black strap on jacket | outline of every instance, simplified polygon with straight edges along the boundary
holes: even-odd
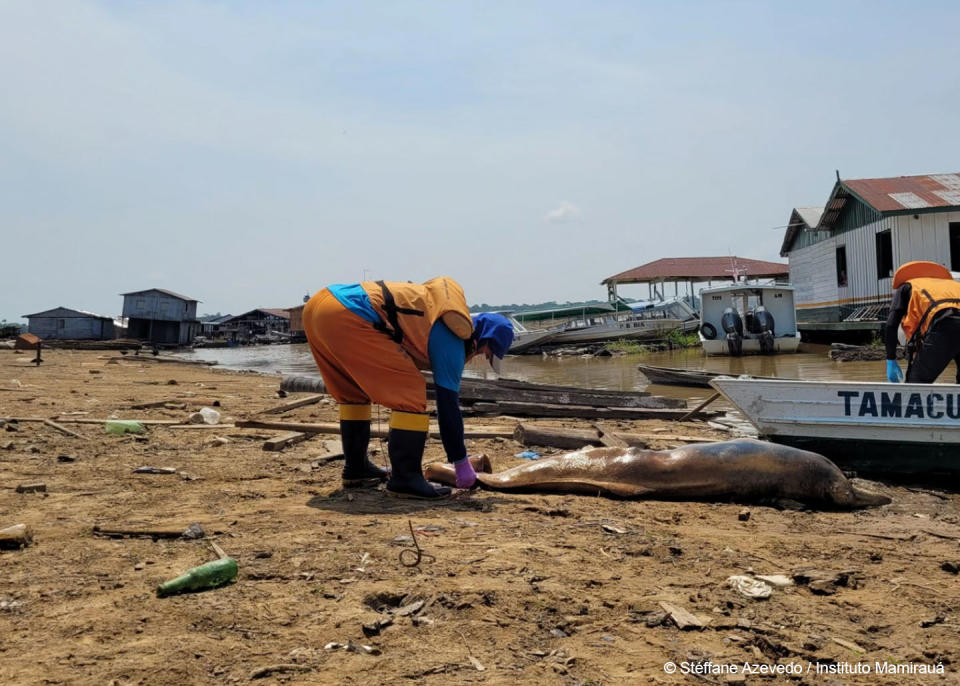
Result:
[[[918,352],[924,337],[923,326],[931,311],[936,307],[945,303],[952,303],[956,305],[960,305],[960,298],[947,298],[935,301],[928,291],[922,288],[921,293],[930,301],[919,321],[908,344],[908,349],[912,346],[914,354]],[[930,326],[932,326],[938,318],[936,314]],[[908,358],[913,358],[911,354]],[[946,312],[949,310],[945,310],[941,312]]]
[[[399,324],[398,314],[403,314],[417,316],[424,316],[424,312],[414,309],[397,307],[394,296],[383,280],[375,282],[380,286],[383,297],[383,308],[392,327],[392,331],[383,321],[373,324],[376,329],[386,334],[395,342],[399,344],[403,341],[404,335],[403,331]]]

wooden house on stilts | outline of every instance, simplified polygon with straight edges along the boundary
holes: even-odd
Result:
[[[781,248],[781,255],[788,258],[791,281],[795,288],[798,326],[805,333],[823,332],[878,331],[885,320],[892,293],[892,275],[899,265],[912,260],[927,260],[939,263],[954,271],[960,271],[960,174],[931,175],[849,180],[837,179],[824,208],[794,208]]]

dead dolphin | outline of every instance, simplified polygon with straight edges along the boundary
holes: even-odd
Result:
[[[874,506],[890,503],[890,498],[855,487],[831,461],[819,454],[782,445],[750,439],[688,445],[675,449],[658,451],[635,448],[587,448],[514,467],[498,473],[489,473],[489,463],[475,462],[480,487],[500,491],[602,494],[628,498],[675,500],[739,500],[790,499],[806,503],[818,502],[845,508]],[[423,470],[427,479],[455,486],[455,475],[452,465],[434,462]]]

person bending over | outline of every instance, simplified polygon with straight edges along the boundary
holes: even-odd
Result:
[[[460,284],[448,277],[438,277],[421,284],[381,281],[331,285],[315,294],[303,308],[303,326],[312,353],[327,388],[339,404],[340,429],[345,460],[343,479],[344,487],[372,486],[387,478],[386,493],[397,497],[435,499],[450,495],[451,488],[428,483],[422,474],[422,459],[429,426],[425,378],[421,370],[433,371],[440,433],[447,459],[455,465],[458,488],[471,488],[477,479],[467,456],[459,397],[460,380],[467,360],[482,353],[499,374],[501,361],[513,342],[514,332],[510,321],[502,315],[486,313],[471,316]],[[390,408],[388,451],[392,471],[386,473],[366,457],[370,434],[371,402]]]

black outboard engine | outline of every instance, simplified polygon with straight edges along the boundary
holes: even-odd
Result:
[[[761,354],[773,354],[775,350],[774,336],[774,317],[762,306],[758,306],[755,310],[753,320],[756,326],[760,345]]]
[[[721,320],[721,324],[726,334],[726,338],[730,355],[737,357],[742,354],[743,326],[743,322],[738,312],[734,309],[729,307],[724,310]]]

